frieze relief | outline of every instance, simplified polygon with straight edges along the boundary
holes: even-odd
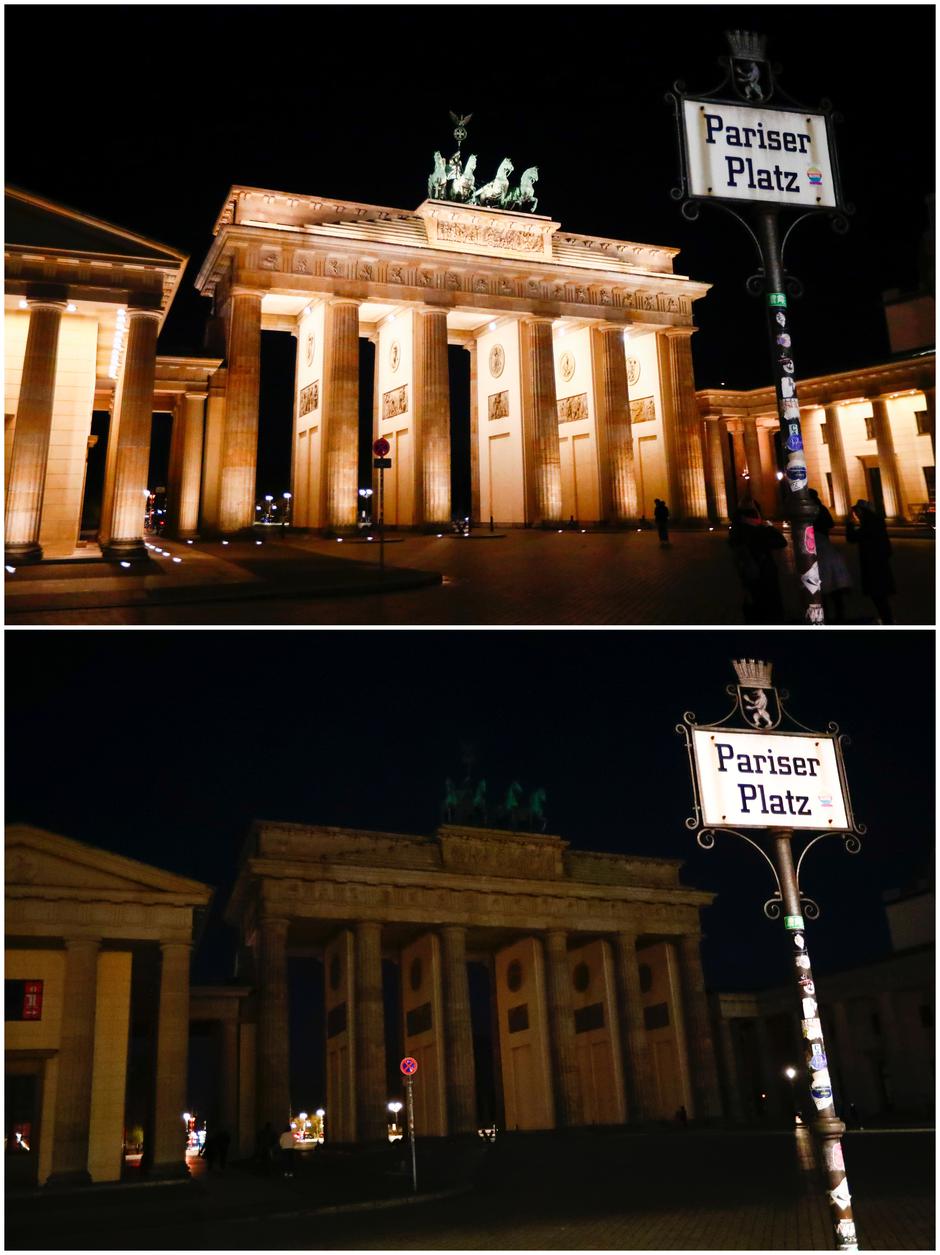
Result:
[[[650,421],[655,421],[656,417],[655,401],[652,396],[630,401],[631,422],[633,424]]]
[[[558,423],[577,421],[589,418],[587,400],[587,393],[582,393],[574,396],[557,399]]]
[[[318,380],[300,390],[299,399],[299,416],[302,417],[316,410],[319,404],[319,382]]]
[[[383,420],[388,420],[406,412],[408,408],[408,384],[404,384],[399,387],[384,393],[382,414]]]
[[[268,270],[279,270],[280,255],[276,252],[262,251],[260,257],[260,268]]]
[[[519,227],[503,228],[488,224],[475,224],[442,220],[437,223],[437,238],[456,243],[470,244],[526,253],[540,253],[544,251],[543,236],[541,231],[535,232],[526,231]]]
[[[509,414],[508,401],[509,390],[489,395],[488,400],[488,420],[491,421],[508,418]]]

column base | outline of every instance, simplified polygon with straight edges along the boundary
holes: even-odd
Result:
[[[39,563],[43,557],[42,547],[36,542],[18,544],[14,543],[5,545],[5,559],[7,564],[18,566]]]
[[[191,1173],[184,1159],[151,1165],[146,1171],[147,1180],[177,1180],[190,1179]]]
[[[120,561],[143,562],[149,560],[149,554],[141,537],[133,538],[113,538],[102,544],[102,556],[107,561]]]
[[[76,1170],[64,1171],[51,1174],[47,1180],[44,1188],[49,1188],[91,1185],[93,1180],[87,1169],[78,1169]]]

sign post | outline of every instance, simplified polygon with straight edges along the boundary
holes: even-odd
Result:
[[[711,203],[734,216],[748,231],[761,259],[761,271],[746,282],[749,292],[764,296],[784,463],[785,496],[805,623],[823,624],[824,618],[814,527],[817,506],[809,495],[787,297],[801,293],[800,282],[784,272],[783,253],[788,236],[797,223],[821,211],[828,213],[835,231],[846,232],[850,208],[843,205],[832,125],[833,111],[804,109],[779,89],[765,54],[765,38],[746,31],[727,32],[732,56],[722,59],[727,77],[712,94],[688,96],[679,82],[667,96],[676,113],[682,180],[671,192],[688,220],[697,220],[702,203]],[[800,212],[780,242],[779,211],[790,208]],[[735,205],[750,212],[743,217]]]
[[[406,1100],[406,1114],[408,1134],[411,1150],[413,1192],[417,1192],[416,1158],[413,1093],[413,1079],[418,1069],[418,1064],[415,1058],[409,1056],[402,1059],[400,1069],[405,1078]]]
[[[800,1006],[806,1073],[815,1114],[812,1125],[821,1147],[837,1250],[856,1251],[858,1246],[841,1142],[845,1127],[835,1112],[828,1060],[803,920],[818,919],[820,906],[799,889],[799,871],[807,851],[831,832],[841,836],[848,853],[858,853],[865,830],[853,817],[842,757],[843,736],[832,722],[827,733],[812,733],[785,711],[781,692],[771,685],[772,664],[755,660],[734,661],[739,684],[728,688],[736,707],[718,724],[700,725],[689,711],[675,730],[685,738],[693,785],[694,815],[685,821],[703,849],[714,848],[716,832],[739,837],[757,850],[771,867],[778,889],[764,904],[764,913],[772,920],[782,919],[791,954],[794,986]],[[799,829],[811,833],[794,866],[793,839]],[[738,829],[755,829],[753,837]],[[730,726],[736,716],[744,725]]]
[[[373,467],[379,471],[379,525],[380,547],[380,570],[384,575],[384,471],[392,466],[391,459],[387,456],[390,450],[390,443],[384,438],[379,438],[373,444]]]

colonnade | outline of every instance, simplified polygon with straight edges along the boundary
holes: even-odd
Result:
[[[383,1002],[383,925],[375,920],[357,920],[348,925],[351,980],[345,988],[342,1025],[351,1029],[351,1090],[355,1096],[351,1141],[364,1142],[384,1140],[387,1128],[386,1049]],[[282,1128],[291,1114],[288,1047],[290,1036],[287,970],[289,919],[266,915],[256,929],[257,1031],[257,1121]],[[468,974],[467,927],[447,925],[429,932],[439,940],[442,1023],[432,1028],[443,1036],[441,1046],[447,1134],[475,1133],[477,1125],[475,1073]],[[576,1052],[576,1024],[572,998],[572,964],[578,959],[578,934],[555,928],[534,935],[544,963],[544,1001],[549,1067],[547,1100],[554,1128],[586,1124],[585,1104]],[[656,1115],[654,1071],[641,992],[636,932],[620,931],[605,939],[613,959],[615,991],[610,1013],[618,1023],[610,1041],[619,1043],[616,1065],[622,1075],[629,1121],[642,1121]],[[721,1115],[721,1101],[697,935],[673,937],[681,990],[675,1010],[676,1031],[685,1035],[678,1048],[687,1059],[692,1098],[690,1116],[707,1120]],[[326,1110],[337,1128],[339,1093],[327,1093]],[[504,1083],[509,1083],[503,1060]]]

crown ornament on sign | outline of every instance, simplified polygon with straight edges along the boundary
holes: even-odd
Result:
[[[733,57],[738,59],[756,61],[766,61],[767,36],[756,33],[736,30],[725,32]]]
[[[767,688],[772,687],[772,663],[749,659],[733,660],[733,665],[738,677],[739,683],[745,687],[756,687]]]

